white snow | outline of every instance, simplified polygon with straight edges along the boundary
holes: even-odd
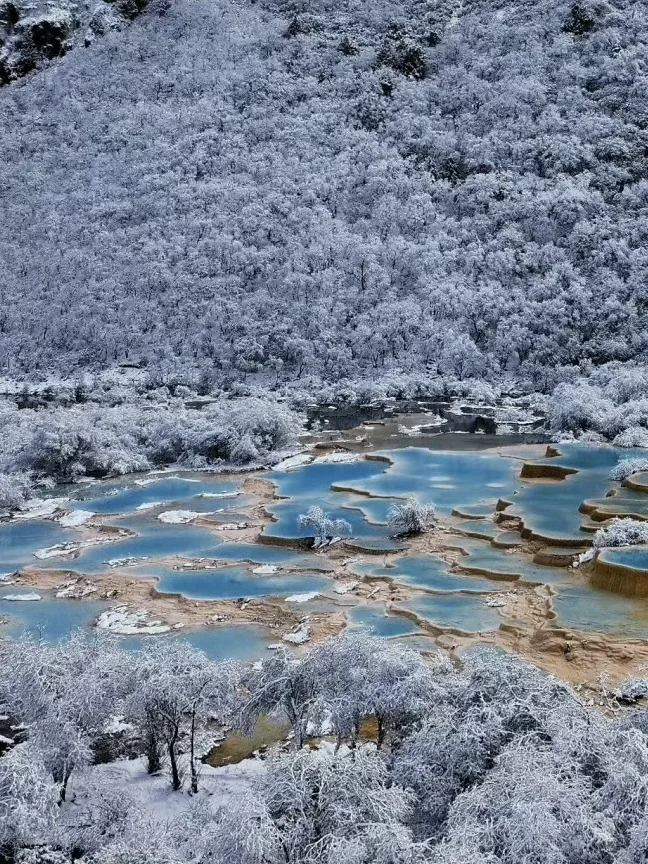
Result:
[[[303,644],[309,640],[310,636],[310,628],[305,624],[301,624],[292,632],[282,636],[283,641],[297,645]]]
[[[313,461],[313,457],[309,454],[303,453],[286,458],[271,468],[272,471],[286,471],[300,467],[309,464]]]
[[[278,572],[280,568],[277,566],[268,564],[264,564],[253,568],[252,573],[256,575],[270,575],[274,574]]]
[[[171,628],[158,620],[148,621],[149,613],[143,610],[131,611],[125,606],[119,606],[101,613],[96,622],[96,627],[121,635],[156,635],[169,632]]]
[[[319,596],[320,592],[316,591],[310,591],[312,592],[297,593],[289,596],[285,598],[286,602],[301,603],[308,602],[313,599]]]
[[[105,764],[88,767],[84,778],[81,773],[73,775],[69,800],[74,801],[75,782],[83,777],[87,785],[92,786],[92,778],[105,779],[114,790],[123,789],[125,794],[132,799],[135,807],[141,812],[145,812],[153,822],[164,823],[188,809],[197,798],[203,799],[214,811],[238,799],[254,794],[258,789],[260,777],[266,772],[266,764],[263,760],[251,758],[245,759],[238,763],[214,768],[206,764],[200,764],[199,792],[197,796],[185,792],[172,792],[166,771],[150,776],[146,771],[144,758],[131,760],[120,760]],[[68,808],[74,804],[65,804]]]
[[[42,598],[40,594],[36,593],[27,593],[23,594],[11,594],[5,595],[1,598],[6,601],[15,601],[13,602],[26,601],[30,602],[36,601],[40,601]]]
[[[205,514],[201,514],[200,512],[188,510],[169,510],[159,514],[157,519],[166,524],[186,524]]]
[[[153,501],[151,502],[145,502],[139,505],[134,509],[137,511],[144,511],[156,508],[156,507],[165,506],[167,502],[161,501]]]
[[[241,522],[239,523],[223,523],[214,526],[216,530],[222,531],[227,530],[242,530],[248,527],[248,522]]]
[[[351,463],[359,461],[361,457],[360,455],[354,453],[344,452],[335,452],[327,454],[315,458],[314,463]]]
[[[38,498],[30,499],[23,504],[20,511],[15,514],[15,519],[27,519],[40,518],[52,515],[71,499],[65,497],[42,499]]]
[[[107,536],[91,538],[87,540],[56,544],[50,547],[42,548],[34,551],[33,554],[37,559],[42,560],[57,557],[71,557],[80,550],[86,547],[110,542],[113,540],[119,539],[118,536]]]
[[[348,593],[354,590],[359,584],[357,580],[352,582],[340,583],[336,584],[334,588],[334,592],[341,595]]]
[[[242,492],[238,491],[227,492],[213,493],[206,492],[200,493],[198,497],[212,499],[219,499],[234,498],[239,496]]]
[[[136,565],[139,562],[149,560],[149,556],[143,556],[139,557],[128,557],[108,559],[105,563],[112,568],[124,567]]]
[[[97,592],[97,588],[87,583],[82,582],[76,579],[61,585],[55,595],[56,599],[80,599]]]
[[[94,512],[80,509],[76,510],[73,510],[58,518],[58,523],[64,527],[77,527],[82,525],[89,521],[94,516]]]

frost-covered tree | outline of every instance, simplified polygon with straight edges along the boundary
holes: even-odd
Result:
[[[336,538],[350,535],[352,530],[350,523],[343,519],[331,518],[329,514],[325,513],[321,507],[317,506],[311,506],[306,513],[299,516],[299,527],[312,529],[314,533],[316,547],[324,546]]]
[[[258,718],[265,715],[288,721],[292,727],[298,749],[303,746],[308,721],[315,708],[319,686],[317,669],[312,656],[296,657],[283,648],[274,652],[272,657],[265,659],[248,671],[241,681],[244,696],[238,722],[243,729],[251,732]]]
[[[623,459],[612,469],[608,475],[610,479],[619,480],[623,480],[635,473],[648,471],[648,458],[644,457],[636,457],[629,459]]]
[[[388,523],[393,536],[404,536],[421,533],[434,523],[435,515],[435,509],[433,505],[423,504],[414,496],[410,496],[403,504],[393,503],[388,512]]]
[[[0,759],[0,855],[10,861],[17,850],[24,846],[47,843],[56,839],[56,820],[58,809],[59,789],[43,761],[41,749],[28,742],[14,747]]]

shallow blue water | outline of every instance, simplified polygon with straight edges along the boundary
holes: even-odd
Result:
[[[449,547],[461,549],[466,555],[459,558],[457,563],[459,567],[468,571],[472,568],[484,569],[503,576],[518,577],[527,581],[548,584],[562,583],[568,579],[567,569],[536,564],[519,555],[494,547],[489,543],[471,538],[458,538],[448,543]]]
[[[321,592],[331,588],[331,580],[320,575],[307,574],[301,575],[294,574],[254,575],[244,566],[226,566],[215,570],[175,571],[170,568],[156,568],[155,574],[158,578],[157,590],[164,593],[178,593],[190,599],[205,600],[220,600],[253,597],[290,595],[314,591]],[[143,573],[147,572],[147,567],[138,568]]]
[[[214,552],[214,558],[219,560],[240,561],[248,561],[258,565],[267,564],[282,566],[292,569],[329,571],[332,567],[325,557],[302,553],[286,547],[249,543],[226,542],[221,544]]]
[[[173,639],[185,641],[214,660],[234,659],[244,661],[251,661],[263,656],[267,651],[267,646],[271,641],[262,629],[249,625],[240,624],[199,629],[166,636],[152,637],[140,636],[120,637],[120,644],[130,650],[140,650],[143,645],[149,644],[153,637],[156,641]]]
[[[172,556],[195,557],[214,557],[220,539],[207,529],[189,524],[185,525],[165,525],[151,516],[141,516],[124,519],[114,523],[137,532],[138,536],[86,548],[81,551],[78,557],[61,565],[61,559],[49,559],[38,564],[56,569],[62,566],[83,573],[103,572],[107,569],[106,562],[111,559],[131,557],[167,557]],[[69,533],[65,539],[73,539]],[[37,559],[32,559],[31,564],[35,563]]]
[[[402,616],[386,616],[382,610],[367,606],[361,606],[351,610],[348,615],[351,628],[361,627],[365,628],[375,635],[386,637],[393,637],[416,633],[418,629],[414,622]]]
[[[502,619],[494,608],[488,607],[478,595],[462,594],[428,594],[400,604],[401,608],[414,612],[419,616],[440,627],[456,629],[469,633],[497,629]]]
[[[91,627],[99,614],[110,606],[108,602],[61,600],[52,599],[47,593],[41,592],[43,600],[30,602],[0,601],[0,616],[10,616],[9,626],[0,628],[0,636],[18,637],[24,634],[43,639],[48,642],[58,642],[80,629],[92,635]],[[169,639],[183,639],[215,660],[228,659],[253,660],[263,655],[270,640],[261,628],[250,625],[220,625],[155,637],[147,636],[114,636],[119,645],[129,650],[139,650],[143,645]],[[0,588],[0,594],[32,593],[10,586],[5,590]]]
[[[437,592],[490,592],[504,589],[508,587],[503,583],[483,577],[458,574],[449,572],[447,564],[437,556],[431,554],[422,556],[403,557],[394,562],[393,567],[382,567],[377,563],[370,562],[352,567],[353,571],[361,575],[370,575],[376,577],[384,577],[411,586]]]
[[[552,599],[552,604],[557,617],[554,623],[555,627],[569,627],[606,633],[617,637],[640,638],[648,638],[648,602],[642,598],[629,598],[586,585],[567,585],[558,588],[557,596]]]
[[[0,589],[0,595],[13,594],[40,593],[43,599],[39,601],[8,601],[0,600],[0,616],[10,616],[9,626],[0,630],[0,634],[16,637],[24,633],[41,637],[47,641],[55,642],[66,637],[79,628],[90,628],[97,616],[111,604],[106,602],[59,600],[52,599],[46,592],[18,589],[14,586]]]
[[[624,450],[618,448],[589,446],[580,444],[559,444],[560,456],[530,461],[536,464],[548,464],[577,469],[579,473],[568,475],[564,480],[540,483],[524,480],[512,500],[514,505],[506,512],[521,515],[527,527],[544,536],[555,539],[581,539],[586,544],[588,535],[579,530],[585,518],[579,511],[580,504],[587,499],[604,498],[609,490],[619,487],[619,483],[608,478],[610,470],[621,460],[638,455],[646,455],[646,451],[634,449]]]
[[[73,539],[74,535],[54,522],[42,520],[26,520],[17,522],[0,524],[0,572],[8,572],[16,570],[27,565],[37,563],[32,554],[35,550]]]
[[[613,563],[648,571],[648,546],[644,545],[640,545],[632,547],[623,547],[602,549],[599,554],[600,559],[608,562]]]
[[[434,503],[439,513],[448,514],[457,506],[468,508],[492,502],[493,508],[498,498],[510,494],[518,482],[516,476],[519,466],[512,460],[496,455],[472,452],[436,452],[420,448],[407,448],[394,451],[383,451],[383,455],[394,463],[381,471],[368,476],[355,478],[352,483],[345,482],[358,491],[377,496],[403,498],[413,494],[423,503]],[[492,512],[490,507],[480,508],[480,512]],[[371,502],[367,506],[376,506]]]
[[[79,502],[78,506],[91,511],[104,514],[126,513],[135,510],[138,506],[155,502],[184,502],[188,499],[193,499],[191,509],[202,511],[212,510],[220,507],[237,505],[237,498],[210,498],[196,497],[206,493],[228,493],[236,491],[240,485],[234,481],[218,479],[218,476],[200,475],[200,479],[193,475],[174,475],[167,477],[161,474],[159,479],[145,485],[140,485],[125,481],[96,484],[89,487],[80,495],[75,496]]]
[[[560,446],[563,456],[532,461],[577,468],[580,472],[558,482],[525,482],[518,477],[522,462],[486,452],[437,452],[413,447],[388,452],[394,464],[378,461],[313,464],[286,472],[273,472],[265,475],[277,484],[277,494],[290,497],[270,505],[276,521],[264,529],[269,536],[289,538],[307,537],[313,533],[298,526],[298,517],[314,504],[320,506],[333,517],[347,520],[358,545],[391,551],[400,545],[388,536],[388,512],[395,500],[414,494],[447,517],[453,508],[476,515],[490,514],[500,497],[513,502],[510,513],[521,515],[528,527],[555,539],[592,538],[579,530],[585,519],[578,509],[583,500],[601,498],[619,484],[607,478],[611,467],[621,460],[647,451],[620,451],[611,448],[569,444]],[[168,509],[226,510],[231,514],[249,498],[199,498],[200,492],[232,492],[238,484],[208,475],[193,475],[198,484],[166,475],[149,486],[133,485],[131,478],[73,490],[79,502],[71,506],[114,515],[113,523],[135,530],[140,536],[85,549],[76,560],[51,559],[41,562],[33,557],[34,550],[78,538],[79,532],[42,519],[0,525],[0,573],[30,564],[92,573],[105,571],[107,559],[149,557],[130,573],[157,576],[159,589],[197,599],[224,599],[330,591],[333,583],[320,572],[331,568],[326,558],[292,549],[251,543],[221,542],[218,532],[194,525],[164,525],[151,513],[134,511],[140,504],[165,500]],[[574,583],[568,569],[542,566],[473,538],[448,537],[448,545],[459,546],[469,554],[459,562],[462,569],[479,568],[553,585],[558,592],[554,602],[560,625],[620,634],[648,636],[648,604],[644,600],[622,597]],[[509,589],[509,584],[479,575],[452,573],[440,557],[404,556],[394,568],[385,567],[381,556],[356,568],[356,573],[389,577],[415,588],[442,593],[420,597],[403,605],[440,626],[472,632],[497,627],[502,619],[477,593]],[[18,622],[11,629],[44,625],[55,638],[93,621],[95,603],[44,600],[37,603],[0,603],[0,614],[13,614]],[[417,632],[416,626],[400,616],[385,617],[379,609],[359,607],[348,612],[353,626],[365,625],[382,635],[395,637]],[[230,627],[185,634],[190,641],[214,639],[210,652],[245,652],[246,628]],[[158,560],[174,556],[221,559],[232,566],[200,571],[176,571]],[[612,560],[648,569],[648,550],[621,549],[604,552]],[[458,528],[491,536],[501,531],[492,520],[451,520]],[[273,564],[299,572],[253,575],[250,571],[256,564]],[[648,511],[648,495],[622,490],[623,498]],[[264,642],[255,631],[249,651],[261,653]],[[615,498],[607,498],[605,504],[615,506]],[[382,496],[371,499],[359,492]]]

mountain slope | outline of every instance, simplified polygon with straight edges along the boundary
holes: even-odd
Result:
[[[0,92],[0,147],[10,168],[1,178],[0,256],[5,264],[0,296],[0,362],[14,376],[45,369],[69,372],[127,361],[146,362],[151,369],[190,369],[235,379],[260,370],[287,377],[310,374],[328,381],[405,370],[493,378],[510,374],[534,388],[551,387],[578,364],[643,359],[646,347],[648,116],[645,5],[635,1],[590,4],[526,3],[327,2],[310,12],[308,3],[237,4],[228,0],[178,0],[164,17],[147,16]]]

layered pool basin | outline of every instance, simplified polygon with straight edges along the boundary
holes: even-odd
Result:
[[[349,625],[352,629],[359,628],[365,629],[374,635],[389,638],[399,637],[420,632],[415,623],[406,617],[386,614],[384,610],[369,606],[359,606],[349,612]]]
[[[26,635],[54,643],[66,638],[76,631],[89,633],[97,617],[112,605],[106,601],[82,601],[54,599],[49,592],[39,591],[42,599],[38,601],[10,601],[0,600],[0,617],[9,619],[8,625],[3,631],[3,635],[14,638]],[[184,630],[159,636],[138,635],[130,636],[113,636],[121,646],[130,650],[137,650],[154,640],[182,639],[216,660],[227,659],[253,660],[265,653],[270,639],[263,629],[252,625],[237,624]],[[35,592],[10,586],[0,590],[0,594],[27,595]]]
[[[497,629],[502,620],[496,608],[489,607],[483,598],[478,595],[464,594],[427,594],[409,601],[399,604],[399,608],[413,613],[420,618],[443,629],[450,629],[469,634]]]
[[[359,575],[372,578],[384,578],[427,591],[440,593],[455,592],[484,593],[500,590],[507,587],[504,583],[485,578],[450,572],[448,564],[436,555],[431,554],[423,556],[408,556],[400,558],[391,567],[381,567],[371,562],[353,566],[353,571]]]
[[[202,512],[215,510],[240,503],[240,483],[229,480],[219,479],[217,475],[178,474],[169,475],[161,474],[150,476],[136,482],[125,479],[119,482],[110,482],[94,484],[75,495],[75,506],[100,514],[122,514],[156,505],[186,504],[191,498],[191,506],[186,508]]]
[[[56,600],[49,592],[8,586],[0,588],[0,598],[6,595],[28,596],[35,593],[41,596],[41,601],[14,601],[0,600],[0,616],[9,618],[9,623],[3,634],[14,638],[26,633],[43,639],[49,642],[57,642],[79,629],[89,629],[99,614],[110,606],[109,602],[95,601]]]
[[[174,570],[170,568],[156,568],[157,590],[162,593],[179,594],[189,599],[202,600],[228,600],[242,598],[277,596],[282,597],[324,591],[331,588],[331,580],[325,576],[312,574],[289,574],[255,575],[244,566],[231,565],[213,569],[187,570]],[[137,569],[144,574],[150,573],[145,566]]]
[[[32,557],[28,564],[57,569],[62,567],[88,574],[104,572],[109,568],[107,562],[117,559],[142,558],[156,559],[174,557],[199,558],[203,557],[214,558],[217,554],[217,549],[221,542],[217,536],[207,528],[190,524],[184,525],[170,525],[162,523],[150,516],[136,516],[113,521],[112,524],[135,532],[135,536],[125,538],[88,547],[80,550],[78,555],[72,559],[54,557],[38,562]],[[64,539],[68,541],[74,538],[67,532]]]
[[[472,633],[496,629],[503,619],[486,595],[511,590],[516,582],[551,585],[556,626],[641,637],[648,636],[648,547],[603,550],[594,565],[591,585],[569,568],[572,558],[591,544],[593,531],[612,515],[632,512],[648,516],[648,494],[607,478],[617,461],[647,452],[579,444],[560,444],[558,457],[525,459],[498,452],[405,447],[347,461],[322,461],[262,474],[275,484],[277,499],[266,505],[272,517],[258,541],[224,542],[215,525],[167,524],[156,518],[163,510],[191,510],[221,521],[244,521],[252,496],[240,493],[242,482],[211,474],[159,473],[55,491],[72,497],[68,508],[94,512],[108,524],[134,532],[134,536],[81,549],[75,557],[35,558],[34,551],[91,536],[93,528],[66,528],[49,518],[35,518],[0,524],[0,574],[32,566],[71,570],[90,575],[128,568],[129,575],[155,576],[159,592],[181,595],[195,601],[274,597],[308,611],[346,609],[350,627],[363,627],[388,638],[425,640],[415,622],[376,605],[359,605],[354,594],[335,596],[331,560],[308,549],[313,530],[299,524],[299,517],[314,505],[322,508],[331,519],[345,519],[352,528],[344,554],[355,557],[345,569],[365,580],[389,579],[409,589],[411,598],[398,606],[439,628]],[[10,637],[27,628],[54,640],[79,627],[88,628],[107,603],[55,599],[43,592],[43,600],[32,602],[0,601],[0,615],[11,615]],[[389,535],[389,508],[411,495],[431,505],[459,534],[444,534],[445,554],[394,554],[404,549],[404,542]],[[256,656],[271,639],[260,630],[236,624],[179,633],[215,656]],[[522,536],[497,520],[514,516],[543,544],[535,563],[519,550]],[[137,648],[142,639],[178,637],[123,637],[124,644]],[[0,595],[19,592],[12,585],[0,585]]]

